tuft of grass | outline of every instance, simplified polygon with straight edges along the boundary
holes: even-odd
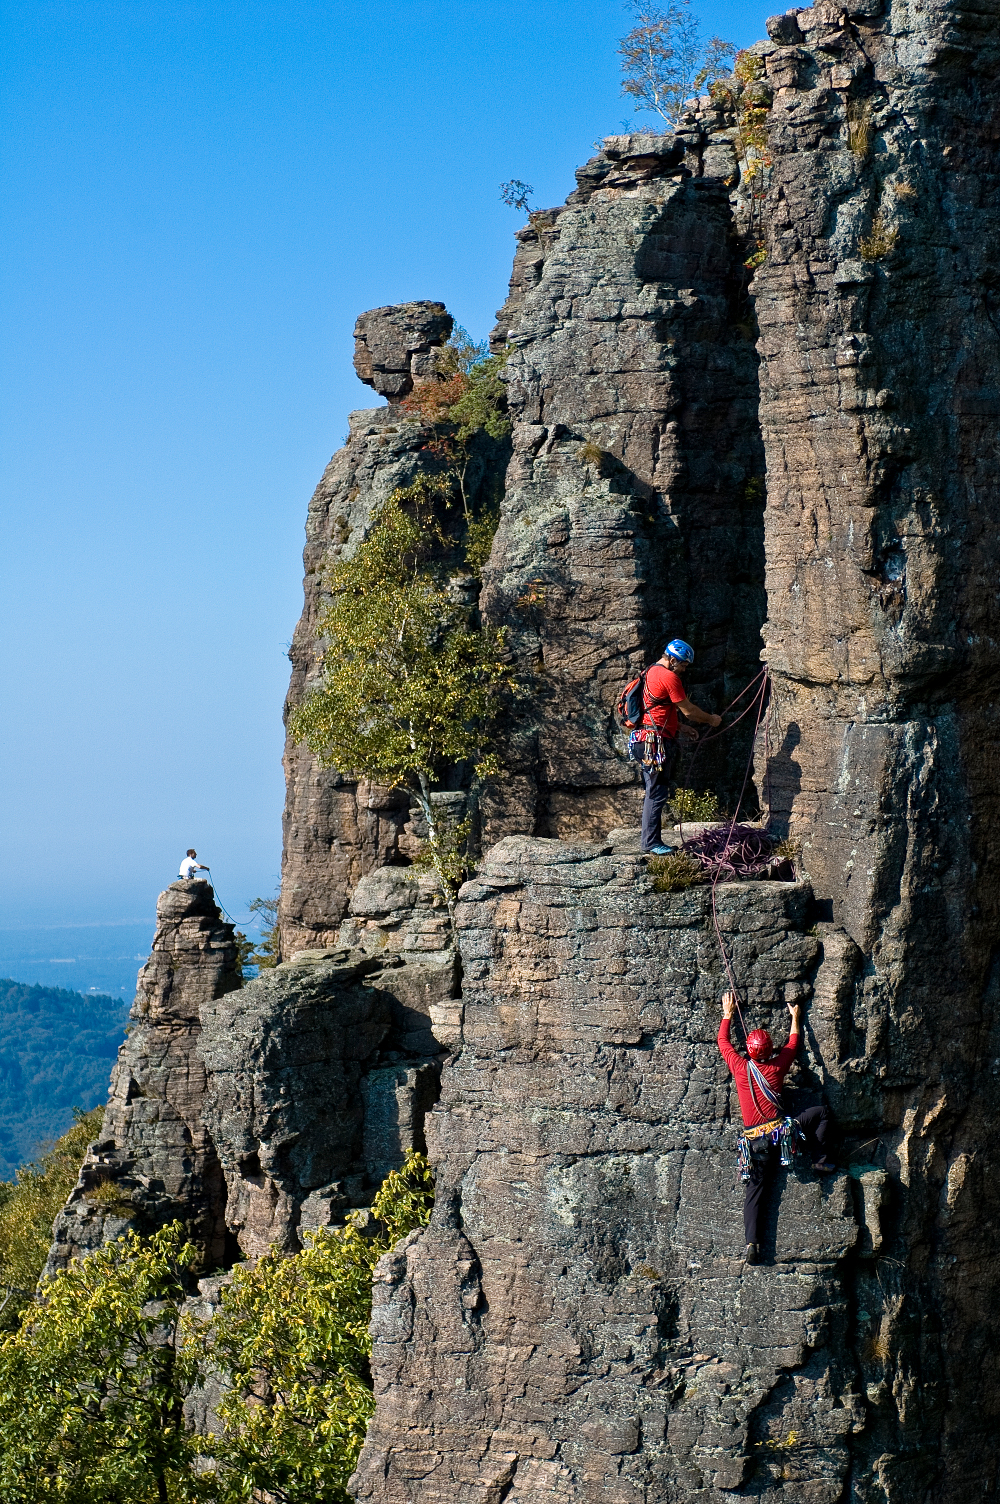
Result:
[[[583,463],[594,467],[602,478],[613,472],[616,463],[616,457],[612,454],[591,441],[587,441],[580,447],[579,456]]]
[[[897,200],[911,200],[918,197],[918,191],[910,182],[901,182],[894,185],[893,191]]]
[[[899,239],[898,229],[889,229],[880,210],[875,214],[872,224],[871,235],[860,237],[859,248],[861,256],[865,261],[874,262],[884,258],[894,249]]]
[[[653,888],[655,892],[664,893],[682,891],[704,882],[705,874],[701,864],[685,852],[679,851],[666,856],[655,856],[650,858],[647,865],[647,870],[653,878]]]
[[[124,1215],[131,1215],[135,1208],[130,1195],[111,1178],[101,1181],[86,1190],[86,1199],[109,1210],[117,1211]]]
[[[671,795],[669,803],[670,810],[676,821],[705,822],[717,821],[724,817],[721,811],[718,796],[710,790],[704,790],[699,793],[692,789],[678,788]]]
[[[847,105],[848,146],[854,155],[863,160],[868,156],[871,148],[872,124],[872,105],[870,100],[850,100]]]
[[[785,839],[777,844],[774,849],[774,858],[779,861],[786,860],[796,864],[801,856],[801,842],[793,839]]]

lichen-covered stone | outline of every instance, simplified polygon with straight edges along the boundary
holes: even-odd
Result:
[[[641,859],[604,846],[511,838],[500,843],[463,893],[458,914],[464,966],[461,1049],[446,1069],[427,1137],[439,1180],[432,1226],[382,1261],[376,1285],[373,1368],[378,1406],[352,1488],[359,1499],[384,1501],[571,1500],[715,1498],[764,1477],[776,1456],[816,1501],[840,1499],[851,1464],[847,1439],[862,1413],[845,1347],[849,1319],[839,1275],[859,1233],[851,1182],[843,1173],[822,1183],[805,1170],[786,1173],[768,1235],[769,1267],[743,1269],[741,1197],[734,1183],[735,1097],[715,1042],[724,972],[712,931],[710,891],[656,895]],[[808,997],[821,943],[807,928],[810,892],[805,884],[720,884],[715,893],[718,921],[756,1022],[784,1027],[786,1001]],[[808,1460],[765,1451],[776,1432],[809,1433]],[[810,1050],[798,1088],[803,1103],[819,1063]]]

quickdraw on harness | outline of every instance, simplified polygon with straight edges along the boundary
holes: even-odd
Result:
[[[780,1148],[780,1164],[786,1167],[792,1164],[797,1150],[797,1140],[805,1137],[800,1127],[790,1116],[785,1115],[744,1130],[737,1143],[737,1164],[741,1181],[748,1182],[752,1179],[752,1157],[751,1142],[767,1137],[773,1145]],[[747,1060],[747,1078],[749,1090],[755,1106],[759,1110],[757,1095],[758,1090],[766,1104],[783,1112],[784,1106],[780,1094],[775,1093],[758,1067],[752,1060]]]

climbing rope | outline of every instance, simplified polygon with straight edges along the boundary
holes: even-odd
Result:
[[[722,877],[727,857],[734,843],[734,838],[753,763],[754,749],[763,724],[764,780],[764,797],[770,819],[770,731],[774,701],[770,691],[770,677],[766,665],[735,697],[721,714],[726,715],[749,691],[754,690],[752,699],[731,723],[698,740],[686,768],[686,776],[690,778],[696,757],[703,746],[729,732],[747,715],[756,710],[756,719],[750,752],[739,797],[727,830],[724,847],[715,860],[710,892],[713,926],[731,992],[735,1000],[735,1009],[745,1038],[748,1032],[740,1001],[740,990],[724,940],[717,912],[716,888]],[[683,821],[679,821],[679,828],[683,844]]]
[[[237,921],[227,910],[218,894],[216,883],[210,867],[206,866],[212,885],[214,895],[219,908],[228,921],[233,925],[242,924],[249,924],[251,920],[241,921]]]

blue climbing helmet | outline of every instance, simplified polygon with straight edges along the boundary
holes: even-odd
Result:
[[[686,665],[692,664],[695,656],[694,651],[690,645],[680,639],[673,639],[665,645],[664,656],[669,656]]]

